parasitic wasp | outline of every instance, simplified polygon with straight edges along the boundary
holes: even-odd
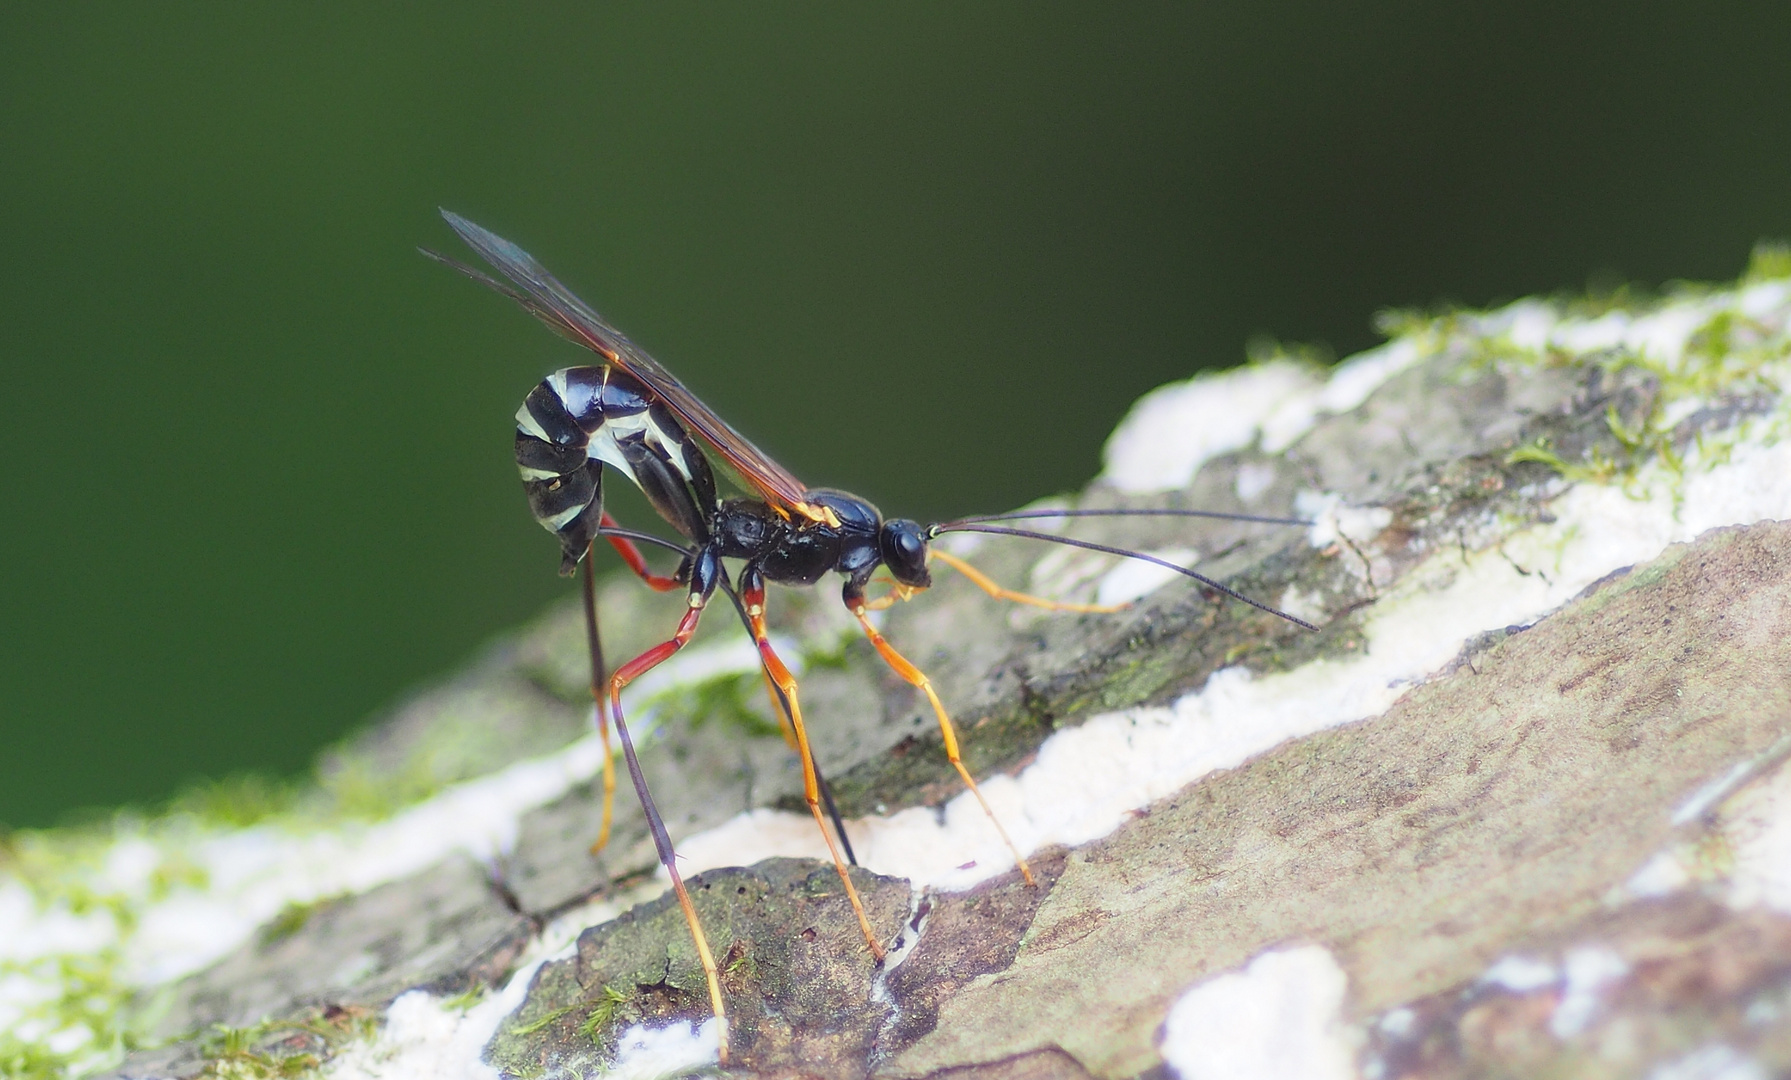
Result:
[[[842,601],[887,666],[925,696],[938,722],[948,759],[993,824],[1029,885],[1033,879],[1028,863],[997,820],[961,759],[955,723],[926,675],[892,646],[874,626],[869,615],[929,587],[931,561],[951,567],[993,598],[1070,612],[1113,612],[1124,606],[1062,603],[1005,589],[962,559],[931,544],[949,532],[978,532],[1041,540],[1149,562],[1194,579],[1206,588],[1312,631],[1317,627],[1173,562],[1149,554],[1007,524],[1034,519],[1129,516],[1194,516],[1282,524],[1310,524],[1291,519],[1174,509],[1038,510],[964,517],[924,526],[910,519],[887,519],[867,500],[840,490],[807,487],[731,427],[669,372],[562,285],[527,251],[445,209],[442,216],[508,283],[425,248],[423,253],[510,298],[554,331],[597,354],[598,363],[555,371],[529,392],[516,415],[515,453],[530,508],[539,523],[560,540],[562,575],[573,575],[583,561],[582,589],[597,720],[604,747],[602,816],[594,854],[609,840],[615,781],[608,726],[612,722],[660,860],[667,872],[705,972],[712,1010],[719,1023],[721,1061],[727,1062],[726,1012],[716,962],[677,866],[673,846],[640,767],[621,707],[622,690],[689,642],[717,588],[726,593],[755,644],[773,707],[802,763],[804,799],[819,826],[870,951],[879,962],[885,957],[846,868],[852,850],[809,746],[795,678],[773,648],[766,630],[766,583],[809,587],[831,571],[843,576]],[[610,672],[603,660],[590,559],[599,538],[611,544],[631,570],[655,591],[686,590],[687,607],[671,637]],[[640,489],[656,512],[684,538],[682,544],[620,526],[603,508],[603,469],[612,469]],[[706,449],[715,452],[753,497],[722,497]],[[653,573],[641,551],[642,544],[676,551],[680,563],[670,575]],[[880,568],[894,579],[888,591],[870,598],[865,589]],[[723,559],[740,563],[731,579]]]

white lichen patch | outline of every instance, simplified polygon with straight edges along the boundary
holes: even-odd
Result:
[[[498,1080],[498,1070],[483,1060],[483,1051],[502,1021],[521,1005],[540,966],[572,956],[581,930],[613,918],[632,904],[648,898],[656,890],[648,889],[582,906],[549,923],[521,958],[517,969],[501,989],[469,1003],[414,990],[397,998],[387,1010],[384,1023],[374,1039],[348,1048],[324,1067],[328,1080]],[[660,1071],[619,1071],[602,1076],[657,1077],[716,1060],[713,1031],[690,1033],[687,1026],[681,1041],[674,1030],[662,1038],[640,1035],[632,1061]]]
[[[605,1080],[655,1080],[684,1075],[699,1067],[716,1063],[719,1058],[720,1021],[712,1017],[699,1025],[681,1021],[659,1029],[635,1024],[619,1035],[616,1058],[599,1074]]]
[[[1568,950],[1562,961],[1563,986],[1560,998],[1549,1019],[1549,1029],[1557,1038],[1568,1039],[1585,1030],[1595,1018],[1608,988],[1630,972],[1630,967],[1623,957],[1605,946],[1589,945]]]
[[[1676,809],[1670,821],[1676,826],[1693,826],[1686,835],[1650,857],[1610,899],[1613,904],[1665,895],[1693,886],[1706,888],[1738,909],[1762,906],[1791,915],[1791,765],[1786,765],[1779,750],[1762,755],[1767,760],[1741,760],[1698,789]]]
[[[1663,1062],[1647,1074],[1647,1080],[1768,1080],[1771,1075],[1762,1064],[1724,1043],[1712,1043],[1668,1062]]]
[[[1095,592],[1094,603],[1105,606],[1114,606],[1133,603],[1168,583],[1183,576],[1161,562],[1189,568],[1197,561],[1197,555],[1192,549],[1176,547],[1152,550],[1144,552],[1161,563],[1138,560],[1122,560],[1119,565],[1103,575]]]
[[[1772,774],[1740,792],[1723,809],[1723,831],[1733,863],[1728,900],[1739,908],[1761,905],[1791,915],[1791,767],[1782,766]]]
[[[1147,550],[1142,553],[1160,562],[1131,559],[1069,546],[1053,547],[1032,564],[1027,589],[1033,595],[1058,602],[1118,606],[1134,602],[1170,582],[1185,576],[1163,562],[1190,569],[1199,559],[1198,553],[1189,547],[1178,546]],[[1036,616],[1037,608],[1023,608],[1013,613],[1017,621],[1025,622]],[[1038,527],[1037,521],[1027,524]]]
[[[1105,478],[1118,490],[1135,493],[1175,490],[1187,486],[1202,464],[1216,456],[1250,446],[1260,438],[1264,427],[1289,403],[1314,397],[1324,382],[1313,368],[1286,360],[1198,376],[1192,380],[1159,388],[1139,400],[1107,441]]]
[[[236,949],[291,906],[364,891],[416,874],[459,852],[486,861],[513,846],[522,816],[594,776],[602,765],[602,743],[593,733],[550,755],[514,763],[490,774],[457,784],[381,820],[322,820],[299,811],[273,815],[248,827],[233,828],[179,813],[155,820],[123,815],[106,826],[78,833],[30,832],[14,838],[17,860],[0,870],[0,1059],[27,1063],[26,1076],[78,1075],[115,1064],[134,1032],[125,1008],[135,995],[204,968]],[[640,682],[636,713],[643,742],[651,742],[653,696],[678,686],[757,669],[757,653],[742,636],[684,652]]]
[[[1499,959],[1484,972],[1480,981],[1516,993],[1527,993],[1555,985],[1562,976],[1554,963],[1530,956],[1509,955]]]
[[[1295,498],[1295,510],[1313,523],[1308,529],[1308,542],[1315,548],[1326,549],[1335,544],[1348,544],[1360,549],[1366,548],[1392,522],[1391,510],[1377,506],[1360,507],[1347,505],[1339,493],[1302,491]]]
[[[1023,854],[1054,844],[1077,845],[1108,834],[1136,811],[1218,769],[1229,769],[1291,738],[1381,714],[1405,691],[1440,670],[1481,632],[1533,622],[1613,571],[1657,557],[1667,546],[1721,525],[1791,517],[1790,443],[1738,445],[1720,465],[1691,467],[1681,476],[1657,468],[1641,479],[1654,494],[1643,499],[1612,486],[1578,485],[1555,502],[1555,520],[1514,533],[1500,548],[1477,552],[1441,549],[1382,596],[1364,621],[1365,648],[1352,655],[1320,659],[1288,671],[1259,676],[1241,667],[1221,669],[1200,689],[1170,704],[1099,715],[1052,735],[1018,777],[994,777],[982,783],[984,793]],[[965,793],[937,813],[921,808],[854,822],[848,826],[862,863],[872,870],[943,888],[964,888],[1011,868],[1012,862],[978,805]],[[762,809],[738,817],[711,833],[688,838],[680,847],[691,872],[775,855],[824,856],[811,819]]]
[[[1430,354],[1431,344],[1415,336],[1402,338],[1344,361],[1326,375],[1312,366],[1288,359],[1276,359],[1220,373],[1203,373],[1190,380],[1161,387],[1139,400],[1107,441],[1102,479],[1120,491],[1138,494],[1185,488],[1204,463],[1215,457],[1255,445],[1270,453],[1280,452],[1302,437],[1321,416],[1345,413],[1357,407],[1385,381]],[[1240,476],[1239,496],[1250,502],[1249,486],[1268,486],[1260,475],[1247,482]]]
[[[1309,945],[1260,954],[1241,971],[1214,977],[1185,992],[1170,1010],[1162,1028],[1161,1055],[1182,1080],[1349,1080],[1355,1077],[1354,1054],[1358,1036],[1341,1016],[1349,981],[1344,971],[1323,946]]]

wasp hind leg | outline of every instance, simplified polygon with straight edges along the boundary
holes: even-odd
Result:
[[[594,576],[595,537],[586,548],[583,571],[583,599],[591,661],[592,691],[603,750],[603,799],[598,837],[588,850],[592,856],[598,855],[607,846],[611,832],[616,781],[609,727],[603,703],[607,674],[601,649],[595,593]],[[613,536],[606,537],[629,568],[656,592],[667,592],[684,584],[677,575],[668,576],[653,573],[636,544],[629,538]],[[609,512],[600,510],[600,523],[602,528],[615,528],[619,525]]]
[[[608,718],[604,706],[604,686],[608,678],[600,638],[594,579],[594,543],[587,553],[582,570],[582,595],[591,667],[591,689],[595,710],[595,719],[602,741],[602,811],[598,837],[588,850],[595,857],[607,846],[611,831],[616,778]]]
[[[855,867],[859,865],[841,816],[828,783],[817,762],[814,762],[815,774],[821,797],[845,855],[848,864]],[[772,680],[769,670],[761,666],[761,673],[773,713],[777,718],[786,744],[800,755],[800,751],[792,724],[789,704],[782,692]],[[751,626],[748,621],[747,627],[750,634]],[[744,607],[741,608],[744,620]]]
[[[789,702],[772,678],[769,669],[761,662],[760,671],[772,712],[776,718],[786,745],[800,756],[800,749],[792,722]],[[821,797],[849,865],[855,867],[859,865],[829,784],[818,763],[814,762],[815,774]],[[756,637],[750,616],[737,590],[731,589],[724,580],[722,586],[728,593],[749,636]]]
[[[678,903],[687,921],[698,956],[705,973],[712,1009],[720,1029],[720,1062],[725,1065],[728,1059],[727,1017],[721,993],[718,968],[698,916],[676,864],[676,852],[641,769],[621,706],[621,692],[628,684],[677,653],[693,636],[704,608],[712,594],[721,573],[719,558],[712,548],[700,551],[692,567],[688,608],[672,638],[652,648],[617,669],[609,680],[609,707],[630,776],[643,809],[659,859],[669,874]]]
[[[684,582],[676,575],[660,575],[652,572],[638,546],[629,538],[611,535],[607,538],[629,568],[656,592],[666,592],[680,587]],[[601,514],[601,524],[603,528],[617,528],[619,523],[606,511]]]
[[[869,608],[862,594],[849,586],[844,598],[848,608],[860,624],[864,634],[889,667],[906,681],[924,693],[934,711],[941,729],[945,751],[950,762],[981,806],[992,825],[1012,855],[1024,879],[1029,886],[1037,884],[1027,862],[1011,839],[981,792],[974,778],[962,761],[955,725],[927,676],[891,646],[871,624],[868,617]]]

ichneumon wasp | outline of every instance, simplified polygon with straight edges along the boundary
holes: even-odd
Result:
[[[559,334],[597,354],[599,363],[554,371],[531,391],[517,413],[516,456],[530,507],[538,521],[561,541],[561,574],[572,575],[603,538],[650,588],[687,590],[688,606],[672,637],[608,673],[602,653],[590,562],[581,578],[597,720],[604,744],[603,811],[594,853],[608,840],[615,783],[608,724],[612,721],[655,845],[692,934],[720,1031],[721,1061],[727,1062],[726,1014],[717,966],[675,861],[674,848],[640,769],[621,706],[621,690],[687,644],[718,587],[728,596],[757,647],[768,692],[802,764],[805,800],[822,833],[871,953],[880,962],[886,953],[871,928],[840,851],[846,835],[809,747],[795,679],[770,644],[765,619],[766,583],[808,587],[832,571],[845,578],[841,599],[882,661],[925,696],[939,724],[946,754],[997,830],[1029,885],[1032,873],[962,762],[954,723],[928,678],[881,635],[868,615],[929,587],[933,560],[955,569],[992,597],[1064,612],[1113,612],[1119,607],[1062,603],[1005,589],[968,563],[930,543],[948,532],[980,532],[1042,540],[1150,562],[1195,579],[1207,588],[1311,630],[1317,628],[1176,563],[1143,553],[1003,523],[1028,519],[1133,515],[1213,517],[1278,524],[1309,524],[1289,519],[1183,510],[1039,510],[967,517],[923,526],[909,519],[885,519],[870,502],[840,490],[806,487],[727,424],[671,374],[560,283],[527,251],[444,209],[446,223],[510,283],[424,248],[423,253],[508,297]],[[606,466],[639,487],[657,513],[685,539],[682,545],[620,526],[603,509],[602,480]],[[721,497],[705,448],[715,451],[753,498]],[[671,575],[654,574],[639,549],[642,543],[676,551],[681,562]],[[865,589],[879,568],[894,578],[890,591],[868,598]],[[741,563],[731,581],[723,559]],[[822,817],[824,800],[835,829]]]

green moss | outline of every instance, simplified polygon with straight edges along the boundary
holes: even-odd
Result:
[[[1741,280],[1742,284],[1749,285],[1764,281],[1791,278],[1791,242],[1762,240],[1753,248],[1747,268]]]
[[[692,684],[674,687],[655,696],[652,701],[661,712],[669,716],[688,717],[691,728],[698,729],[709,723],[716,723],[729,727],[751,739],[781,736],[781,727],[775,719],[770,719],[750,703],[756,697],[763,697],[762,681],[757,671],[750,673],[721,675]]]
[[[97,1054],[116,1061],[134,1042],[120,1026],[119,1018],[130,993],[116,980],[119,958],[115,949],[86,956],[58,955],[27,964],[0,963],[0,978],[10,974],[23,974],[38,981],[55,980],[61,988],[58,997],[25,1010],[28,1018],[46,1022],[53,1031],[84,1027],[93,1035],[88,1043],[72,1051],[58,1053],[41,1042],[24,1040],[9,1032],[0,1032],[0,1078],[7,1080],[49,1080],[66,1076],[77,1063],[90,1062]]]
[[[1320,374],[1337,360],[1334,351],[1327,345],[1320,343],[1302,343],[1284,342],[1269,335],[1258,334],[1251,337],[1246,344],[1246,355],[1249,362],[1257,365],[1280,361],[1290,361],[1310,369],[1316,374]]]
[[[1565,316],[1589,320],[1599,318],[1614,311],[1635,312],[1647,310],[1658,305],[1660,301],[1652,289],[1639,283],[1621,280],[1601,280],[1594,277],[1583,292],[1559,294],[1553,301]],[[1680,296],[1697,287],[1682,284],[1675,294]]]
[[[1623,473],[1624,468],[1603,454],[1599,448],[1594,447],[1586,461],[1570,463],[1555,450],[1551,437],[1540,436],[1529,443],[1519,446],[1506,455],[1506,464],[1532,462],[1541,464],[1558,473],[1569,482],[1609,483]]]
[[[854,629],[837,634],[829,639],[805,643],[801,654],[804,668],[810,670],[820,669],[843,670],[848,667],[853,648],[862,639]]]
[[[483,983],[476,983],[473,987],[457,995],[442,1002],[442,1008],[464,1014],[482,1002],[488,994],[488,986]]]
[[[1374,315],[1372,322],[1376,331],[1389,340],[1402,339],[1435,340],[1454,336],[1461,310],[1453,307],[1441,307],[1434,310],[1412,307],[1382,309]]]
[[[452,780],[438,774],[425,754],[413,754],[399,770],[384,769],[369,761],[350,756],[339,758],[331,770],[319,778],[318,789],[323,798],[312,812],[323,819],[374,821],[387,819],[404,809],[438,794]]]
[[[22,1040],[14,1031],[0,1032],[0,1080],[31,1080],[66,1076],[75,1066],[116,1061],[137,1042],[125,1011],[134,991],[120,980],[121,956],[115,943],[84,954],[53,954],[28,961],[0,961],[0,980],[12,975],[57,988],[55,995],[25,1008],[23,1017],[55,1032],[84,1029],[92,1036],[85,1044],[69,1052],[52,1051],[42,1040]],[[54,830],[22,830],[9,835],[0,862],[0,870],[27,886],[41,906],[65,908],[77,916],[109,918],[121,938],[136,926],[139,901],[97,886],[113,841],[112,829],[90,822],[79,827]]]
[[[1484,353],[1492,362],[1549,363],[1601,368],[1609,381],[1620,385],[1631,372],[1647,391],[1633,396],[1640,408],[1626,416],[1614,399],[1604,411],[1609,440],[1593,442],[1574,458],[1563,454],[1548,436],[1539,436],[1507,454],[1507,464],[1533,462],[1544,465],[1572,483],[1620,484],[1635,498],[1649,494],[1640,483],[1641,470],[1650,463],[1661,465],[1678,500],[1686,468],[1685,447],[1695,448],[1698,461],[1706,466],[1727,460],[1736,442],[1754,433],[1745,420],[1724,425],[1714,432],[1678,430],[1688,407],[1714,407],[1755,398],[1777,397],[1782,389],[1770,370],[1791,356],[1791,336],[1763,325],[1731,307],[1718,310],[1690,334],[1677,363],[1619,348],[1583,356],[1570,356],[1552,350],[1546,358],[1519,350]],[[1761,275],[1780,275],[1779,257],[1770,250],[1757,255]],[[1785,272],[1791,272],[1791,254],[1786,256]],[[1674,300],[1686,301],[1684,290]]]
[[[611,985],[604,985],[598,1001],[590,1010],[579,1026],[578,1033],[599,1046],[604,1045],[604,1035],[615,1025],[619,1011],[628,1004],[629,998]]]
[[[190,815],[204,824],[220,828],[240,828],[256,824],[292,810],[304,789],[301,784],[253,773],[239,773],[227,777],[194,782],[175,795],[162,810],[162,815]]]
[[[348,1043],[372,1037],[378,1024],[370,1010],[336,1008],[319,1015],[292,1020],[270,1021],[245,1027],[214,1026],[201,1037],[200,1046],[205,1062],[199,1075],[206,1080],[284,1080],[315,1075],[326,1060]]]
[[[520,1036],[527,1036],[540,1032],[574,1011],[574,1006],[568,1005],[547,1012],[530,1022],[512,1027],[509,1033]]]
[[[9,1033],[0,1033],[0,1076],[10,1080],[60,1080],[69,1064],[66,1056],[53,1053],[39,1043],[19,1041]]]
[[[293,902],[286,905],[267,923],[260,928],[257,939],[263,947],[271,946],[293,936],[304,928],[316,912],[338,901],[341,896],[331,896],[307,902]]]

